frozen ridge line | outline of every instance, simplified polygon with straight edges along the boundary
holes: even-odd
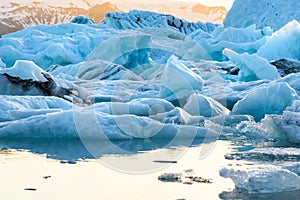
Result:
[[[189,22],[183,19],[180,19],[168,14],[163,14],[147,11],[136,10],[132,10],[127,13],[121,13],[117,12],[107,13],[102,23],[107,25],[113,28],[120,29],[134,29],[139,28],[154,27],[171,29],[179,31],[185,34],[188,34],[194,31],[199,29],[209,33],[213,31],[213,30],[220,25],[217,25],[209,22],[205,23],[199,22]]]

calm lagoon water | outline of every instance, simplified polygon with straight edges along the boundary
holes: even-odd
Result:
[[[300,193],[299,191],[288,193],[250,196],[243,192],[234,190],[234,185],[232,181],[219,176],[219,170],[224,167],[244,168],[258,164],[241,160],[225,160],[224,155],[228,153],[245,150],[254,147],[250,145],[239,146],[229,141],[217,141],[209,143],[203,143],[203,141],[195,141],[188,147],[179,143],[172,146],[166,145],[169,141],[159,140],[146,140],[114,141],[110,144],[93,141],[84,141],[76,140],[14,139],[0,139],[0,175],[1,179],[0,192],[1,199],[119,199],[221,199],[284,199],[295,199]],[[177,182],[160,182],[157,177],[164,173],[184,173],[185,170],[193,170],[193,175],[212,179],[212,184],[202,183],[185,184]],[[172,161],[177,163],[153,162],[155,161]]]

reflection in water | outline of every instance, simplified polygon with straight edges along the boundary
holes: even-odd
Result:
[[[220,199],[226,199],[224,200],[230,199],[234,199],[253,200],[270,200],[268,199],[277,200],[294,200],[299,199],[300,194],[300,190],[287,192],[278,193],[262,194],[248,194],[247,191],[242,191],[235,189],[231,192],[224,192],[219,195]]]
[[[141,152],[159,149],[164,148],[174,148],[182,146],[187,146],[187,143],[183,140],[176,143],[177,144],[172,143],[172,147],[168,145],[170,141],[163,139],[145,139],[123,140],[114,140],[107,142],[96,140],[86,140],[85,139],[83,143],[80,139],[49,139],[26,138],[22,139],[0,139],[0,148],[5,149],[25,150],[37,154],[46,154],[48,159],[49,158],[60,160],[68,160],[91,159],[97,159],[102,157],[102,156],[114,154],[116,155],[121,154],[135,154]],[[195,146],[203,143],[203,139],[194,139],[191,144],[188,144],[188,146]],[[92,150],[92,153],[89,151]]]

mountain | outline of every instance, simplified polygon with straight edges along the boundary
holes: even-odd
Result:
[[[117,0],[110,0],[110,2],[94,0],[79,0],[71,1],[67,0],[65,1],[53,0],[48,2],[25,0],[13,0],[10,2],[5,3],[0,6],[0,35],[6,34],[20,30],[26,27],[40,24],[51,25],[60,23],[69,22],[77,15],[83,15],[93,19],[98,24],[104,17],[105,13],[110,12],[127,12],[133,9],[152,11],[166,14],[170,14],[183,19],[194,22],[200,21],[205,22],[222,23],[226,16],[227,10],[221,6],[217,6],[211,7],[200,4],[188,2],[182,2],[154,1],[149,2],[135,1],[130,0],[125,2]]]
[[[23,29],[24,27],[36,25],[41,24],[50,25],[57,24],[65,22],[69,22],[76,16],[80,15],[84,15],[90,18],[93,18],[96,23],[98,23],[104,18],[104,14],[108,12],[113,12],[120,11],[117,7],[108,2],[99,5],[97,4],[87,9],[74,6],[73,7],[71,3],[69,7],[48,5],[42,2],[33,2],[30,4],[25,6],[17,3],[10,3],[11,7],[7,7],[2,6],[0,14],[0,35],[1,35],[17,31]]]

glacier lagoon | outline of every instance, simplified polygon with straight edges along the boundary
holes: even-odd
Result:
[[[46,154],[47,158],[72,163],[80,163],[84,160],[106,159],[103,163],[112,169],[127,173],[153,173],[166,165],[158,165],[153,162],[155,157],[170,153],[179,162],[190,149],[202,149],[197,154],[199,162],[189,163],[193,169],[201,162],[205,165],[214,165],[212,161],[205,163],[217,150],[217,144],[224,142],[226,147],[218,156],[227,162],[216,165],[213,174],[217,184],[212,184],[211,188],[215,188],[228,178],[232,179],[231,190],[220,194],[213,193],[211,198],[251,198],[256,195],[262,196],[270,194],[273,198],[282,195],[296,195],[300,188],[299,166],[300,120],[300,82],[299,21],[290,19],[281,28],[263,25],[258,21],[248,27],[225,24],[225,26],[208,23],[190,23],[172,16],[142,11],[133,11],[126,14],[113,13],[107,14],[105,20],[99,24],[93,24],[89,19],[79,17],[71,23],[48,26],[40,25],[2,36],[0,40],[0,89],[1,97],[0,134],[2,151],[22,149],[37,154]],[[143,161],[139,155],[151,155],[150,164],[139,167],[132,165],[126,168],[127,159]],[[241,0],[235,2],[227,18],[230,18]],[[180,172],[189,167],[185,164],[183,168],[176,168]],[[290,157],[290,152],[294,152],[290,160],[283,159]],[[242,163],[234,164],[235,160],[242,160]],[[126,162],[114,163],[124,158]],[[162,156],[162,161],[169,158]],[[112,158],[113,162],[106,158]]]

